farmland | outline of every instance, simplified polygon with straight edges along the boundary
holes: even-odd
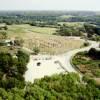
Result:
[[[56,28],[44,27],[43,28],[41,27],[31,26],[27,24],[23,24],[25,25],[9,25],[8,28],[7,33],[8,31],[8,38],[14,38],[18,37],[23,39],[24,41],[24,46],[32,50],[34,48],[32,47],[38,46],[40,50],[41,54],[42,53],[57,54],[65,52],[73,49],[78,48],[83,45],[83,41],[77,40],[72,39],[70,38],[59,36],[54,35],[52,34],[56,32]]]

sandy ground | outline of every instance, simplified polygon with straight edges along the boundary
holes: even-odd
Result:
[[[58,61],[58,57],[54,56],[53,57],[52,56],[50,60],[49,58],[51,57],[48,56],[40,55],[42,56],[30,56],[30,60],[27,66],[28,69],[25,74],[25,81],[30,82],[32,82],[33,84],[34,80],[34,79],[38,79],[43,77],[46,76],[50,76],[54,74],[64,73],[66,71],[58,64],[60,63],[55,63],[55,61]],[[41,62],[41,65],[39,66],[37,66],[38,61],[39,62]],[[49,60],[45,60],[47,57],[48,59]],[[38,60],[34,60],[38,58],[39,58]]]

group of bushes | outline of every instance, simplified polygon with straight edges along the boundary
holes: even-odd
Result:
[[[94,59],[100,60],[100,51],[95,49],[96,48],[91,48],[88,53],[88,55]]]
[[[23,89],[15,88],[10,89],[12,90],[5,90],[2,88],[0,88],[0,98],[6,100],[6,99],[9,100],[99,100],[100,98],[100,87],[97,85],[96,84],[94,80],[90,79],[84,78],[83,83],[81,82],[79,77],[78,75],[74,73],[69,73],[71,74],[66,74],[54,75],[51,77],[47,77],[47,76],[39,80],[35,80],[35,83],[34,84],[30,84],[30,83],[26,85],[27,86]],[[87,84],[83,84],[85,83],[87,82]]]
[[[87,35],[89,38],[93,36],[94,35],[100,35],[100,27],[94,24],[90,24],[86,23],[85,22],[84,27],[87,33]]]
[[[59,29],[58,27],[56,34],[55,32],[56,35],[67,36],[84,36],[88,38],[93,40],[98,41],[100,40],[100,27],[94,24],[84,23],[83,26],[80,27],[76,26],[69,26],[64,24],[59,26]]]
[[[84,74],[89,74],[89,76],[94,77],[100,77],[100,51],[97,50],[93,48],[92,48],[87,52],[81,52],[75,55],[72,61],[73,63],[80,72]]]
[[[22,87],[25,86],[21,84],[24,84],[24,79],[23,75],[27,69],[26,64],[28,63],[29,57],[29,56],[21,51],[18,51],[16,55],[16,57],[14,57],[9,53],[0,53],[0,88],[9,89],[16,87],[14,86],[18,87]]]
[[[84,30],[85,29],[80,28],[75,26],[75,27],[64,25],[66,24],[64,24],[60,26],[55,34],[57,35],[66,36],[82,36],[84,34],[82,34]]]

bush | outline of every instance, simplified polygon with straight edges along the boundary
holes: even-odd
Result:
[[[35,47],[34,46],[33,51],[36,56],[40,51],[41,50],[37,47]]]
[[[89,42],[85,42],[84,45],[85,47],[89,46]]]
[[[100,51],[96,50],[95,48],[91,48],[88,53],[89,56],[95,59],[100,59]]]

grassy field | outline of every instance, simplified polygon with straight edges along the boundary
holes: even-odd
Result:
[[[68,26],[75,27],[82,27],[84,23],[85,22],[59,22],[58,24],[64,25],[62,24],[64,24]]]
[[[12,38],[19,37],[23,39],[24,41],[24,46],[31,49],[32,51],[33,47],[37,46],[39,47],[41,52],[43,53],[56,54],[62,53],[73,49],[78,48],[83,45],[83,41],[78,40],[70,39],[66,37],[56,36],[51,34],[55,33],[56,29],[56,28],[40,27],[34,27],[33,25],[33,27],[29,25],[12,25],[8,26],[8,38]]]
[[[43,34],[50,34],[50,35],[56,32],[56,28],[43,27],[31,26],[27,24],[22,24],[24,25],[9,25],[8,28],[8,32],[11,34],[12,33],[16,34],[17,32],[17,34],[22,33],[33,32]]]

